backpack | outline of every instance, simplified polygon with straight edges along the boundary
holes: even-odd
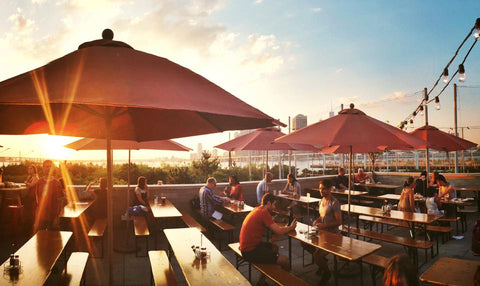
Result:
[[[191,208],[195,210],[196,209],[200,209],[200,200],[198,195],[195,195],[194,198],[193,197],[190,201],[190,204]]]

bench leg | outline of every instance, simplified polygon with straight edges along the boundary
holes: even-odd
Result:
[[[335,286],[338,286],[338,270],[337,259],[335,255],[334,256],[334,276]]]
[[[375,286],[376,286],[376,268],[372,265],[369,266],[372,280],[372,285]]]
[[[360,271],[360,280],[361,284],[359,285],[363,286],[364,285],[363,282],[363,266],[362,261],[360,258],[358,262],[359,263]]]

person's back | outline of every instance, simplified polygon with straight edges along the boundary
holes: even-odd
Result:
[[[413,189],[415,188],[415,182],[413,178],[414,177],[408,177],[404,184],[404,187],[402,191],[398,205],[398,210],[401,211],[409,212],[413,212],[415,211],[414,202],[414,193]]]
[[[210,177],[204,186],[200,188],[199,193],[200,206],[201,214],[204,219],[210,219],[215,210],[215,205],[221,205],[223,202],[225,200],[212,193],[216,185],[216,181],[214,177]],[[228,197],[224,199],[228,201]]]
[[[257,201],[258,205],[261,205],[263,196],[269,191],[269,187],[268,184],[272,181],[273,177],[273,174],[269,172],[268,171],[265,175],[263,180],[259,182],[256,189]]]
[[[263,233],[265,232],[266,228],[270,226],[274,222],[272,217],[266,208],[261,207],[263,206],[258,206],[248,214],[243,223],[242,226],[239,237],[240,246],[239,249],[244,252],[248,252],[255,248],[256,245],[261,242]]]
[[[418,286],[419,282],[417,276],[417,272],[415,266],[411,262],[409,257],[405,254],[397,254],[389,259],[386,266],[384,271],[383,282],[383,286]]]

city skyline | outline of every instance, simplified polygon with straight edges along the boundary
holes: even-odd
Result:
[[[480,1],[465,1],[462,5],[449,1],[370,1],[366,3],[354,1],[315,3],[300,0],[294,4],[287,1],[164,1],[160,2],[140,1],[60,1],[34,0],[30,1],[7,1],[0,4],[0,16],[6,24],[0,27],[1,81],[45,64],[76,49],[81,43],[99,38],[102,30],[108,27],[113,29],[116,40],[124,41],[139,50],[168,58],[202,75],[247,103],[286,123],[297,114],[305,114],[311,123],[328,118],[331,111],[337,114],[342,103],[346,108],[351,103],[369,115],[396,126],[413,111],[423,97],[423,87],[430,89],[479,15]],[[455,79],[440,97],[441,109],[437,111],[433,103],[429,105],[429,123],[446,131],[453,127],[453,83],[458,83],[458,123],[460,135],[476,143],[480,143],[480,117],[477,111],[480,88],[480,52],[478,44],[472,50],[465,64],[467,79],[463,84]],[[10,136],[0,135],[0,156],[25,156],[75,159],[104,157],[104,151],[70,151],[58,147],[80,138],[51,139],[47,136]],[[221,133],[173,140],[192,148],[201,142],[205,150],[229,140],[230,132]],[[450,67],[450,75],[454,73],[472,43],[473,36],[466,43]],[[164,157],[164,151],[134,151],[136,158]],[[423,118],[417,116],[414,120],[415,129],[423,125]],[[115,157],[126,158],[126,152],[115,151]],[[176,152],[173,156],[189,158],[190,154]],[[441,81],[431,97],[435,96],[444,85]],[[288,133],[288,128],[283,128],[281,132]]]

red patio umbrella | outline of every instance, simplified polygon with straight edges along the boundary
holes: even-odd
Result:
[[[253,132],[243,135],[214,147],[221,149],[229,151],[255,150],[262,151],[266,151],[267,169],[268,171],[268,150],[302,150],[307,151],[318,152],[319,148],[317,148],[311,145],[303,144],[282,143],[274,142],[275,139],[286,135],[277,128],[262,128],[256,130]]]
[[[196,73],[164,58],[138,51],[123,42],[113,41],[113,31],[104,30],[103,39],[81,44],[77,50],[36,69],[6,80],[0,83],[0,134],[19,134],[42,133],[106,139],[108,184],[107,207],[108,231],[108,245],[109,283],[113,283],[113,274],[111,261],[113,240],[112,205],[111,197],[113,177],[112,168],[111,139],[133,140],[138,141],[160,140],[218,132],[229,130],[248,129],[272,126],[279,122],[252,107]]]
[[[350,216],[350,192],[352,184],[351,180],[352,170],[352,153],[360,153],[375,152],[394,149],[405,150],[410,150],[425,143],[425,142],[387,124],[368,116],[363,112],[357,109],[351,104],[349,109],[342,110],[335,116],[308,126],[277,139],[274,141],[282,143],[299,143],[324,146],[320,152],[330,151],[329,153],[339,152],[340,153],[349,153],[349,192],[348,196],[349,214]]]

